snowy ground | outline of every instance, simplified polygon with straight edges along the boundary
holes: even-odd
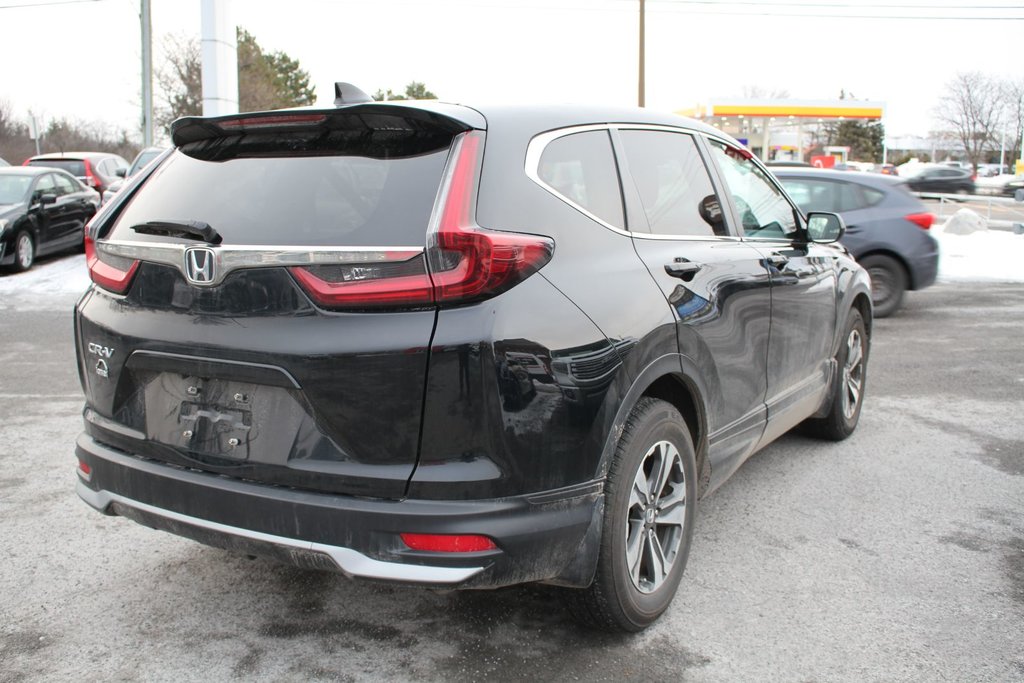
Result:
[[[941,250],[939,280],[946,282],[1024,282],[1024,236],[998,230],[984,230],[968,235],[945,234],[944,225],[937,225],[930,231],[939,241]],[[71,306],[90,284],[83,254],[46,259],[25,273],[0,275],[0,309],[43,310]]]
[[[939,280],[965,282],[1024,282],[1024,236],[1005,231],[985,230],[966,235],[945,234],[943,226],[937,226],[930,231],[940,244],[940,261]]]

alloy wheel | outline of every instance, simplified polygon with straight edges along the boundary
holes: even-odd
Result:
[[[686,485],[680,452],[670,441],[658,441],[648,450],[641,462],[634,479],[627,511],[626,543],[625,548],[626,564],[632,584],[641,592],[647,594],[655,592],[665,581],[671,572],[681,547],[686,519]]]
[[[27,233],[23,233],[18,236],[16,247],[16,258],[21,269],[27,269],[32,265],[34,258],[34,246],[31,238]]]
[[[863,386],[864,369],[863,356],[863,339],[859,330],[852,329],[847,339],[847,346],[846,361],[843,371],[843,383],[842,406],[844,418],[851,419],[859,404]]]

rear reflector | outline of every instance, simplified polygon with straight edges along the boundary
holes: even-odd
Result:
[[[933,224],[935,217],[932,213],[916,213],[903,217],[907,220],[915,224],[924,230],[928,230]]]
[[[81,477],[87,481],[91,478],[91,468],[88,464],[81,460],[78,460],[78,472]]]
[[[486,551],[497,549],[496,545],[490,537],[479,535],[418,534],[408,533],[402,533],[401,537],[403,541],[410,549],[424,551],[461,553]]]
[[[137,260],[101,255],[92,238],[88,234],[84,241],[88,271],[92,280],[101,287],[118,294],[123,294],[129,287],[139,264]]]

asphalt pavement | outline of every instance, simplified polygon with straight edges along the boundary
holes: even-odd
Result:
[[[75,496],[73,442],[80,429],[82,401],[72,351],[70,297],[19,307],[17,293],[0,304],[0,681],[133,680],[149,681],[274,680],[390,681],[515,680],[572,681],[1024,681],[1024,285],[945,284],[908,295],[899,315],[876,322],[864,410],[857,433],[838,445],[789,434],[748,461],[723,487],[701,503],[692,553],[679,595],[665,617],[640,636],[611,636],[582,630],[565,617],[551,588],[532,586],[485,592],[442,592],[350,582],[342,577],[253,560],[95,513]]]

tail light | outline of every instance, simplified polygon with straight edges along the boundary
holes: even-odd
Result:
[[[359,308],[432,304],[451,305],[471,303],[500,294],[532,275],[551,259],[555,243],[547,237],[483,229],[475,223],[476,180],[482,155],[482,133],[473,131],[462,135],[456,140],[452,157],[442,183],[439,206],[430,226],[425,263],[418,257],[407,262],[408,270],[390,270],[383,264],[376,267],[359,267],[358,280],[351,276],[351,267],[312,268],[298,267],[290,269],[297,281],[318,304],[330,308]],[[410,272],[424,266],[422,273]]]
[[[102,184],[99,178],[94,173],[89,159],[83,160],[87,185],[94,188],[99,188]]]
[[[139,265],[139,261],[102,253],[98,250],[92,237],[87,234],[84,241],[87,265],[90,276],[94,283],[103,288],[118,294],[126,292]]]
[[[927,230],[932,226],[935,216],[930,213],[925,212],[921,213],[917,213],[906,215],[905,220],[912,222],[922,229]]]
[[[462,553],[469,552],[477,552],[498,549],[492,538],[481,535],[424,534],[400,533],[402,541],[411,549],[424,551]]]

